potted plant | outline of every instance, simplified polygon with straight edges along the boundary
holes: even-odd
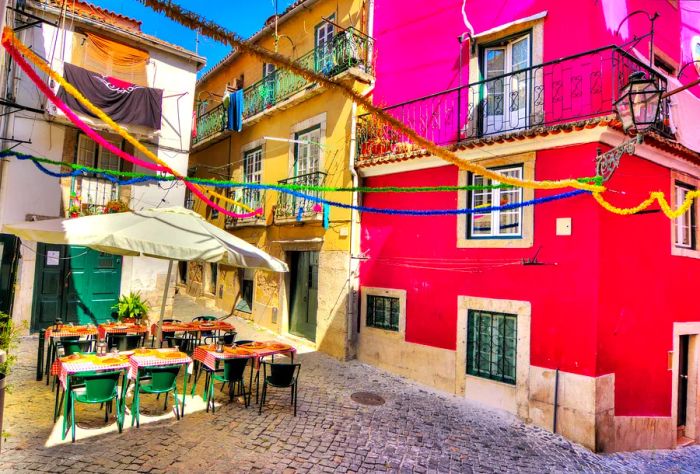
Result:
[[[3,424],[4,396],[7,385],[7,378],[10,373],[10,371],[16,360],[16,356],[11,353],[17,346],[19,338],[19,327],[14,324],[9,315],[0,311],[0,447],[5,434],[2,429]]]
[[[69,207],[68,212],[70,218],[74,218],[79,217],[81,213],[81,207],[77,205],[73,205]]]
[[[107,202],[104,208],[104,213],[117,213],[126,212],[130,210],[127,204],[119,200],[112,200]]]
[[[135,322],[143,325],[146,322],[148,313],[150,309],[150,305],[146,301],[142,299],[140,292],[131,292],[127,295],[122,295],[113,307],[117,312],[118,321],[123,322]]]

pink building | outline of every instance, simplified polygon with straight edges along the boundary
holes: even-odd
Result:
[[[361,314],[358,339],[358,359],[449,392],[502,409],[599,451],[671,447],[700,439],[700,314],[695,306],[693,277],[700,269],[699,208],[697,203],[675,221],[668,219],[656,203],[643,213],[622,217],[604,209],[587,193],[534,206],[449,216],[413,217],[362,213]],[[693,1],[591,0],[575,3],[548,0],[434,0],[376,0],[374,29],[377,80],[372,99],[428,139],[454,150],[459,156],[514,178],[544,180],[595,176],[597,155],[628,140],[613,106],[631,73],[640,72],[657,86],[670,91],[699,79],[700,63],[684,65],[700,59],[700,12]],[[471,190],[406,194],[365,193],[364,206],[403,209],[460,209],[514,204],[569,191],[539,191],[492,187],[496,183],[459,169],[415,147],[401,134],[364,115],[358,118],[358,169],[366,186],[482,186]],[[606,183],[605,198],[618,207],[634,206],[648,197],[650,191],[663,191],[675,209],[689,191],[700,187],[700,138],[692,130],[700,119],[700,85],[663,100],[658,119]]]

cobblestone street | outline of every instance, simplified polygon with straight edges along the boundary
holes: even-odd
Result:
[[[52,430],[53,395],[45,383],[34,381],[37,338],[27,338],[22,341],[20,362],[13,375],[13,390],[6,400],[5,429],[11,433],[0,456],[0,472],[44,471],[49,472],[244,472],[248,471],[277,472],[309,471],[320,472],[372,471],[436,472],[700,472],[700,446],[673,451],[628,453],[608,456],[597,455],[558,436],[523,423],[507,414],[486,409],[445,394],[440,394],[354,361],[343,363],[316,352],[300,353],[301,366],[298,417],[292,416],[288,390],[274,391],[261,416],[254,407],[246,409],[238,402],[229,403],[220,393],[217,399],[222,404],[215,414],[197,411],[178,421],[173,418],[117,433],[96,435],[71,444],[46,445]],[[242,319],[229,318],[239,331],[239,338],[271,339],[271,334],[257,329]],[[372,391],[387,399],[383,406],[366,406],[355,403],[349,396],[356,391]],[[101,413],[96,406],[79,411],[77,418],[81,427],[102,427]],[[177,303],[179,317],[212,313],[179,296]]]

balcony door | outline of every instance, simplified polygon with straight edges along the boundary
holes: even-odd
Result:
[[[531,57],[530,36],[524,36],[495,46],[485,48],[483,57],[484,87],[483,93],[485,98],[482,131],[484,135],[489,135],[527,128],[529,124],[530,75],[529,71],[517,72],[531,67]]]
[[[334,66],[333,55],[333,49],[334,27],[332,23],[325,21],[316,26],[315,33],[315,61],[316,71],[325,74],[330,75]],[[334,21],[334,16],[331,16],[329,20]]]

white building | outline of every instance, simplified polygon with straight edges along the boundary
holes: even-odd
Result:
[[[109,80],[110,87],[123,81],[162,91],[160,123],[156,126],[138,125],[131,119],[116,120],[173,169],[182,174],[187,174],[196,73],[204,64],[204,58],[141,32],[139,21],[119,15],[82,1],[30,0],[23,2],[0,2],[6,15],[5,24],[13,28],[21,41],[51,64],[52,68],[65,76],[65,64],[77,65],[92,78]],[[13,319],[28,321],[33,331],[52,323],[56,317],[75,322],[100,322],[111,317],[111,308],[119,294],[139,290],[157,312],[159,308],[168,262],[154,259],[110,256],[82,248],[53,246],[22,242],[16,267],[16,284],[14,290]],[[134,210],[185,204],[185,186],[181,183],[154,183],[119,186],[93,175],[58,178],[45,175],[31,162],[8,156],[0,166],[0,224],[67,216],[72,211],[86,214],[103,212],[108,201],[121,201]],[[143,171],[103,149],[76,128],[36,87],[5,53],[0,94],[0,135],[3,150],[12,147],[17,151],[39,157],[120,171]],[[5,246],[0,274],[0,310],[7,310],[12,292],[13,248],[11,237],[2,236]],[[144,158],[97,118],[78,113],[111,142],[129,153]],[[66,172],[71,169],[49,166],[50,170]],[[158,112],[158,106],[155,100],[149,112]],[[56,92],[59,85],[49,83]]]

